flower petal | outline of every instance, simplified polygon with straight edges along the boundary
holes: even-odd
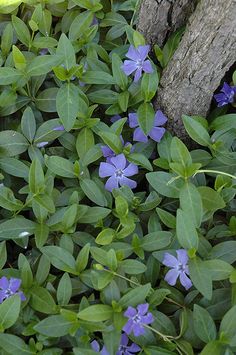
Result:
[[[6,297],[7,299],[6,292],[2,290],[0,290],[0,291],[0,304],[3,302]]]
[[[172,269],[168,271],[164,279],[168,284],[172,286],[176,284],[177,279],[179,275],[179,271],[175,269]]]
[[[129,113],[128,117],[129,123],[130,128],[134,128],[138,126],[139,125],[138,122],[138,117],[136,113]]]
[[[143,304],[139,304],[137,307],[138,311],[139,314],[143,316],[144,315],[147,313],[149,306],[149,304],[147,303]]]
[[[164,125],[167,121],[167,117],[163,114],[161,110],[158,110],[155,115],[154,120],[154,126],[157,127],[155,126],[160,126]]]
[[[141,78],[142,72],[142,68],[138,68],[135,73],[134,80],[134,82],[136,82]]]
[[[132,176],[138,173],[138,169],[137,165],[136,165],[132,163],[128,165],[123,171],[125,176]]]
[[[137,313],[136,309],[133,307],[129,306],[125,312],[124,311],[124,316],[127,317],[131,318],[135,316]]]
[[[188,262],[189,258],[186,250],[184,249],[178,249],[180,250],[176,250],[177,256],[177,258],[179,262],[180,263],[184,265],[186,265]]]
[[[121,68],[127,76],[134,72],[137,68],[137,63],[133,61],[129,60],[125,60],[121,67]]]
[[[100,353],[102,355],[110,355],[110,354],[107,350],[105,346],[104,345]]]
[[[137,49],[139,53],[139,58],[142,62],[143,61],[145,60],[147,56],[149,51],[150,51],[150,45],[139,45]]]
[[[137,182],[125,177],[124,175],[123,177],[119,179],[119,182],[120,186],[128,186],[132,189],[136,188],[137,186]]]
[[[137,127],[139,128],[136,128],[134,132],[133,139],[134,141],[143,142],[145,143],[148,142],[148,138],[143,132],[141,129],[142,128]]]
[[[128,347],[127,346],[127,350],[132,353],[135,353],[141,350],[141,349],[137,344],[133,343]]]
[[[99,352],[100,351],[100,347],[99,343],[95,340],[93,340],[90,344],[92,348],[95,352]]]
[[[162,262],[165,266],[173,268],[177,267],[179,263],[178,262],[177,258],[175,257],[169,253],[165,253],[164,256],[164,258]]]
[[[140,54],[138,50],[139,49],[137,49],[132,45],[130,45],[129,49],[126,55],[126,57],[134,61],[135,61],[139,60],[140,56]]]
[[[111,159],[112,164],[117,168],[115,169],[121,169],[121,170],[125,169],[126,165],[127,162],[125,157],[123,153],[121,154],[120,154],[112,158]]]
[[[153,73],[153,69],[150,61],[149,60],[145,60],[143,64],[142,63],[142,68],[144,72],[149,73]]]
[[[0,289],[4,290],[8,289],[9,285],[9,283],[8,279],[4,276],[1,278],[0,279]]]
[[[121,336],[120,346],[121,345],[126,346],[128,344],[129,340],[126,334],[124,332]]]
[[[111,117],[110,121],[113,123],[121,119],[121,116],[119,115],[115,115]]]
[[[181,272],[180,275],[180,282],[185,289],[187,290],[192,287],[192,283],[189,277],[183,272]]]
[[[166,130],[164,129],[166,128],[160,127],[155,127],[149,132],[149,136],[155,141],[159,143],[162,138]]]
[[[142,318],[141,322],[144,324],[150,324],[154,321],[154,317],[153,317],[152,313],[149,312],[146,316],[142,316]]]
[[[123,326],[122,330],[127,334],[129,335],[132,331],[133,327],[133,322],[130,318],[127,323]]]
[[[10,278],[9,284],[9,288],[14,294],[17,290],[18,291],[19,288],[21,284],[21,280],[16,278]]]
[[[102,153],[104,157],[110,157],[115,155],[115,153],[107,146],[101,146]]]
[[[139,336],[145,334],[145,330],[143,326],[142,325],[138,323],[134,323],[133,325],[133,329],[132,329],[135,336]]]
[[[108,163],[101,162],[100,164],[99,171],[99,176],[102,178],[106,177],[111,176],[114,174],[116,170],[114,166]]]
[[[107,181],[105,185],[105,188],[109,191],[111,192],[114,188],[119,188],[118,181],[118,180],[115,176],[111,176]]]

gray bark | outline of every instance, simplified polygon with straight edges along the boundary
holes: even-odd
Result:
[[[206,116],[210,106],[213,94],[219,85],[227,70],[232,66],[235,61],[236,55],[236,0],[201,0],[198,5],[194,13],[191,17],[185,33],[180,44],[171,60],[163,73],[158,93],[158,97],[155,106],[161,108],[168,117],[168,127],[170,131],[184,140],[188,139],[181,120],[182,114],[197,115]]]
[[[152,45],[157,44],[161,47],[166,41],[169,35],[185,24],[190,15],[194,10],[197,0],[142,0],[138,20],[137,28],[144,36],[148,44]]]

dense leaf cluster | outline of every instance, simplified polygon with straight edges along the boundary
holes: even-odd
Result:
[[[198,148],[191,151],[177,138],[166,132],[159,144],[150,138],[145,142],[135,142],[128,118],[130,113],[137,114],[138,125],[147,137],[153,127],[155,112],[151,101],[158,92],[158,82],[162,70],[167,64],[183,33],[182,29],[171,37],[163,49],[154,46],[155,58],[150,59],[153,73],[145,72],[136,83],[132,74],[127,76],[122,68],[127,53],[131,45],[137,48],[145,45],[144,38],[134,28],[138,5],[136,0],[117,1],[99,0],[22,0],[4,1],[0,1],[0,117],[0,269],[0,354],[35,354],[50,355],[63,354],[90,355],[106,350],[110,354],[130,354],[123,349],[135,342],[140,354],[154,355],[177,354],[189,355],[234,354],[236,350],[236,216],[236,114],[227,112],[228,106],[214,109],[208,118],[183,116],[184,127]],[[99,177],[99,168],[106,160],[101,149],[105,146],[139,168],[139,173],[133,177],[138,187],[132,190],[126,185],[108,192],[104,187],[106,180]],[[184,264],[193,286],[187,291],[178,280],[172,287],[164,279],[169,268],[163,264],[164,257],[182,249],[188,251],[188,264]],[[131,317],[135,309],[145,308],[147,303],[150,321],[140,326],[140,337],[129,331],[129,345],[123,332],[128,316],[130,322],[141,322],[144,316]],[[15,279],[21,280],[20,291],[14,287]]]

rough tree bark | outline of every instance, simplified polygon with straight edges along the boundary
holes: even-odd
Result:
[[[199,115],[206,116],[209,109],[213,94],[219,85],[227,70],[232,66],[236,59],[236,0],[201,0],[198,5],[194,13],[189,20],[189,24],[179,46],[172,59],[163,73],[161,81],[161,87],[158,93],[158,99],[156,106],[161,108],[169,118],[168,129],[183,140],[187,138],[181,119],[182,114]]]
[[[197,0],[142,0],[138,20],[137,29],[143,34],[146,39],[148,43],[152,45],[157,44],[161,47],[165,42],[169,35],[185,24],[191,13],[192,14],[196,5]]]

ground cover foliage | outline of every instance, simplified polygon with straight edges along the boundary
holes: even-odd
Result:
[[[236,179],[236,116],[233,112],[236,78],[234,74],[215,99],[209,118],[183,116],[184,127],[196,146],[191,151],[177,138],[165,131],[164,124],[168,118],[159,110],[155,112],[151,101],[158,92],[158,79],[177,46],[183,30],[174,34],[162,49],[156,46],[151,56],[143,37],[134,29],[138,3],[134,0],[121,1],[95,0],[42,0],[0,2],[1,21],[0,26],[1,45],[0,64],[0,176],[1,180],[0,193],[0,354],[73,354],[77,355],[108,354],[145,354],[150,355],[185,354],[234,354],[236,350],[236,239]]]

